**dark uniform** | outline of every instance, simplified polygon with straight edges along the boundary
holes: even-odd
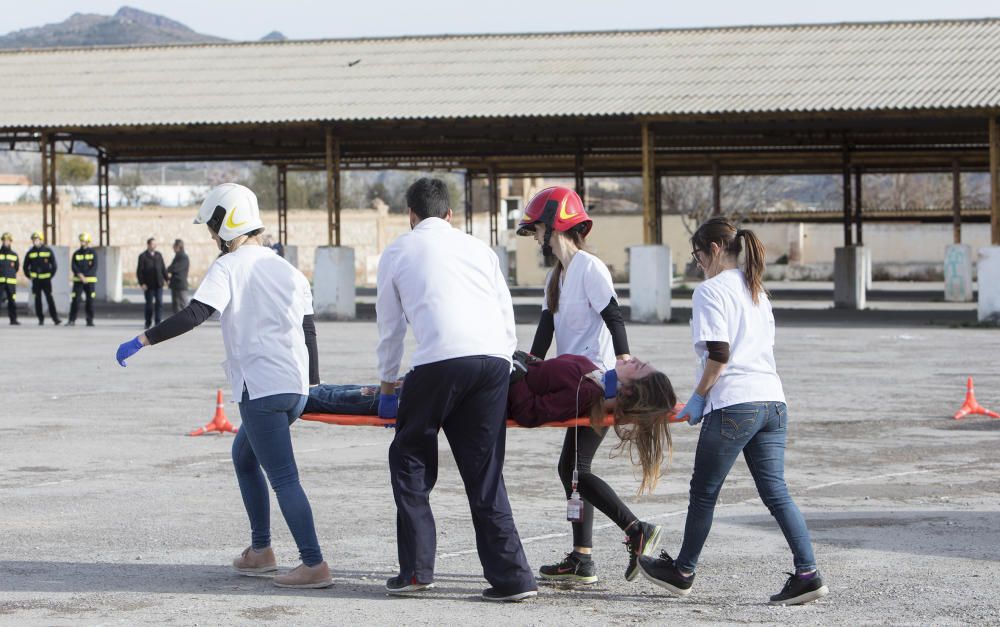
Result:
[[[19,256],[9,247],[5,245],[0,247],[0,305],[6,299],[10,324],[14,325],[19,324],[17,320],[16,301],[16,276],[20,267]]]
[[[93,302],[96,295],[97,271],[97,261],[94,249],[86,245],[81,245],[80,249],[74,252],[72,259],[73,286],[72,297],[69,315],[69,323],[74,325],[77,314],[78,307],[81,296],[85,298],[85,311],[87,326],[93,326],[94,310]],[[84,278],[80,278],[81,273]]]
[[[52,250],[43,243],[29,249],[25,257],[24,272],[32,281],[32,291],[34,295],[35,310],[40,325],[44,323],[44,315],[42,307],[42,296],[44,292],[53,322],[58,325],[60,322],[52,293],[52,279],[57,272],[57,263]]]

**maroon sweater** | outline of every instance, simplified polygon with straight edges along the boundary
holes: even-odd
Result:
[[[528,364],[526,377],[510,386],[508,397],[508,416],[523,427],[535,427],[544,423],[562,421],[578,417],[577,411],[585,416],[589,415],[588,408],[603,397],[603,388],[585,375],[598,369],[589,359],[576,355],[562,355],[555,358]]]

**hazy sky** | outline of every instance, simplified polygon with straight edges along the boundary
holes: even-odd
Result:
[[[800,0],[658,0],[503,0],[499,1],[405,0],[128,0],[129,5],[175,19],[200,32],[236,40],[257,40],[271,30],[279,30],[292,39],[327,38],[421,34],[633,29],[758,24],[904,20],[1000,16],[1000,3],[996,0],[843,0],[823,3]],[[111,14],[126,2],[119,0],[38,0],[7,8],[0,19],[0,33],[60,21],[76,12]]]

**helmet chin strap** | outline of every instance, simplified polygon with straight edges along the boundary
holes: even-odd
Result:
[[[553,230],[552,226],[546,224],[546,231],[543,237],[542,248],[542,252],[544,257],[550,257],[554,255],[550,242],[552,236]]]

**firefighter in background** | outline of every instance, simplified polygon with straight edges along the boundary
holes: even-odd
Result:
[[[88,233],[84,232],[79,235],[80,246],[78,250],[74,252],[71,265],[73,276],[73,290],[68,322],[68,326],[74,326],[81,297],[86,299],[85,307],[86,323],[88,327],[94,326],[94,307],[93,303],[96,296],[97,268],[97,261],[94,249],[90,246],[92,239]]]
[[[7,307],[11,325],[18,325],[16,306],[16,276],[20,266],[18,255],[11,249],[13,238],[10,232],[4,232],[0,238],[0,283],[0,304],[7,300]]]
[[[44,242],[43,235],[37,231],[31,234],[32,246],[26,254],[24,265],[24,272],[32,281],[32,291],[34,298],[35,312],[39,321],[39,325],[44,325],[44,313],[42,307],[42,294],[46,297],[50,315],[55,325],[59,325],[60,323],[52,293],[52,279],[57,271],[57,263],[53,252]]]

